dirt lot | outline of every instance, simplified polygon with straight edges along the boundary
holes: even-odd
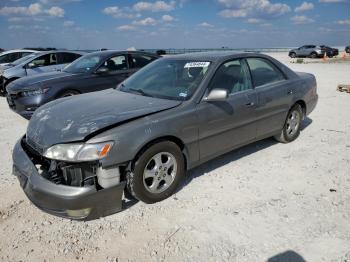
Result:
[[[350,84],[350,63],[333,63],[291,64],[285,54],[274,54],[294,70],[316,74],[320,99],[317,108],[306,120],[300,138],[290,144],[280,144],[271,139],[264,140],[222,156],[190,172],[188,179],[181,190],[174,196],[160,203],[152,205],[137,203],[120,213],[91,222],[79,222],[58,218],[41,212],[28,201],[15,178],[11,174],[11,152],[16,140],[25,132],[27,122],[8,109],[5,99],[0,97],[0,261],[7,261],[159,261],[304,261],[350,261],[350,94],[334,91],[339,83]]]

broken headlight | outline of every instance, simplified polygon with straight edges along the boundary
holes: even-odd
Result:
[[[108,153],[113,145],[113,142],[102,142],[104,143],[90,144],[81,143],[63,144],[58,144],[51,147],[47,149],[44,153],[44,157],[51,159],[65,161],[73,162],[90,161],[98,160],[106,157]]]

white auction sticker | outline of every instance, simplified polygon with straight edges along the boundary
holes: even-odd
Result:
[[[186,63],[184,67],[185,68],[201,67],[208,67],[210,64],[210,62],[188,62],[190,63]]]

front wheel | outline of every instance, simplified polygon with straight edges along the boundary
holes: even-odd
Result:
[[[274,137],[277,141],[284,143],[288,143],[293,141],[299,136],[301,128],[301,125],[303,117],[303,111],[300,105],[296,103],[291,109],[288,114],[283,128],[280,134]]]
[[[294,53],[290,53],[290,57],[292,58],[296,58],[296,53],[292,52]]]
[[[153,145],[143,151],[136,161],[134,163],[133,167],[126,173],[127,185],[127,190],[137,199],[146,203],[153,203],[161,201],[169,197],[175,192],[185,175],[185,161],[181,150],[175,143],[168,141],[164,141]]]

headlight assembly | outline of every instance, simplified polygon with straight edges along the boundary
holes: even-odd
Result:
[[[103,142],[105,143],[91,144],[80,143],[64,144],[58,144],[51,147],[47,149],[44,153],[44,157],[51,159],[65,161],[73,162],[90,161],[98,160],[103,158],[107,156],[109,152],[113,145],[113,142]]]
[[[30,96],[34,96],[46,93],[49,89],[50,88],[46,88],[42,89],[30,90],[21,92],[21,96],[26,97]]]

